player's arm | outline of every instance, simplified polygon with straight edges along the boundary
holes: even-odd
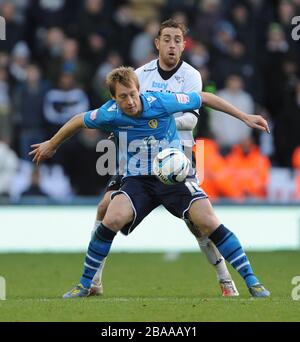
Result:
[[[263,117],[259,115],[253,115],[247,114],[241,111],[231,104],[225,100],[211,93],[204,92],[200,92],[202,103],[216,110],[224,112],[242,121],[250,127],[254,128],[270,133],[267,121]]]
[[[84,121],[84,113],[75,116],[59,129],[59,130],[51,139],[44,142],[32,145],[30,146],[34,149],[28,154],[34,157],[32,161],[38,164],[42,161],[50,158],[54,155],[61,144],[66,140],[72,136],[81,129],[86,127]]]

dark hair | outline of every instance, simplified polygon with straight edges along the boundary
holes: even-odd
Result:
[[[118,82],[123,85],[127,87],[129,87],[133,81],[137,87],[138,90],[139,88],[139,82],[136,74],[133,68],[129,67],[122,66],[112,70],[107,76],[106,79],[106,83],[112,96],[114,97],[115,96],[116,84]]]
[[[169,19],[160,24],[160,28],[158,33],[158,37],[160,37],[162,33],[163,29],[168,28],[176,28],[180,29],[184,38],[186,35],[188,30],[184,24],[174,20],[175,19]]]

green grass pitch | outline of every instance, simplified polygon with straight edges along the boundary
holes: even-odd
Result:
[[[254,269],[261,280],[272,293],[272,297],[268,299],[251,299],[244,284],[233,269],[232,273],[240,292],[240,298],[221,298],[213,268],[207,264],[203,256],[197,253],[182,253],[176,260],[166,261],[163,254],[144,254],[112,253],[108,259],[104,274],[104,296],[72,300],[61,300],[61,295],[77,283],[81,274],[84,254],[0,254],[0,276],[5,277],[7,289],[7,300],[0,302],[0,321],[90,321],[107,322],[118,321],[125,322],[170,321],[189,322],[212,321],[300,321],[300,301],[292,301],[291,294],[293,287],[290,280],[295,276],[300,275],[300,251],[295,252],[249,253]]]

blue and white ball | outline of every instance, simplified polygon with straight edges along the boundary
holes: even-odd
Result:
[[[184,182],[189,172],[190,162],[183,152],[175,148],[167,148],[157,154],[153,161],[153,172],[163,184],[172,185],[177,183]]]

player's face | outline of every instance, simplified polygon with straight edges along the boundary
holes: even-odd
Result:
[[[180,59],[185,47],[185,43],[184,38],[182,32],[179,28],[166,28],[162,30],[160,38],[155,39],[155,45],[159,52],[159,59],[160,67],[165,70],[170,70],[174,68],[178,63]]]
[[[123,112],[129,116],[136,116],[140,114],[142,110],[142,106],[139,94],[139,91],[137,87],[133,81],[129,87],[125,86],[118,82],[116,84],[115,95],[114,99],[115,99],[118,105]]]

